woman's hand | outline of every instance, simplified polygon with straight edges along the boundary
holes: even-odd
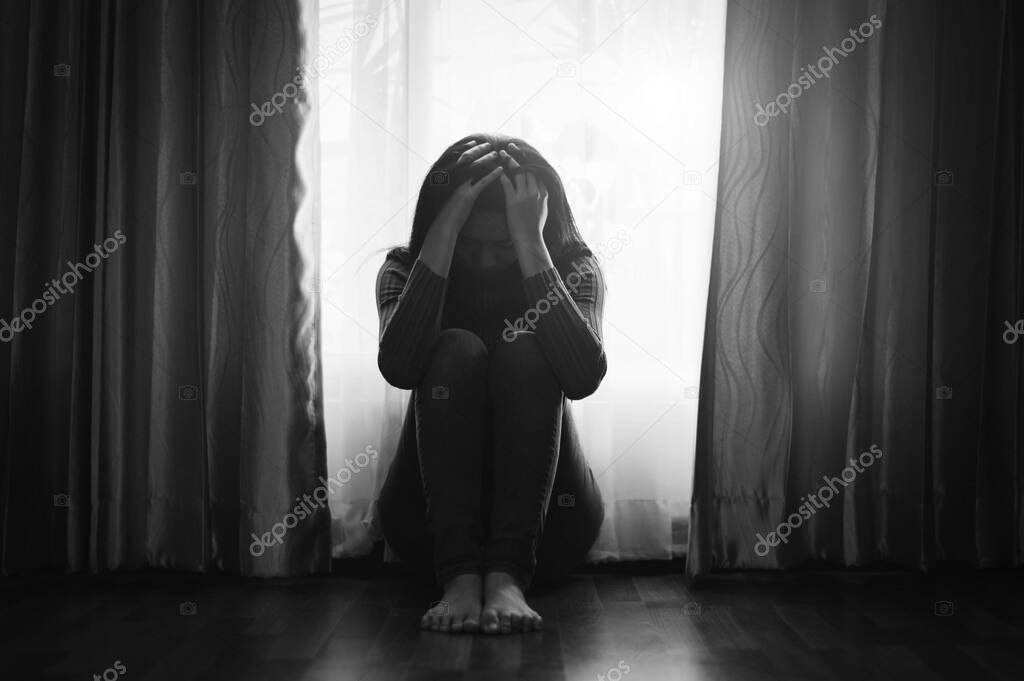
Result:
[[[429,232],[440,231],[453,240],[457,237],[469,216],[478,195],[503,172],[503,168],[498,161],[499,157],[496,151],[490,150],[490,142],[478,144],[470,142],[473,146],[460,154],[455,166],[468,165],[470,169],[491,164],[498,164],[490,173],[476,181],[468,180],[455,189],[433,222]]]
[[[524,279],[554,266],[544,240],[543,231],[547,220],[548,212],[547,202],[548,194],[546,187],[530,172],[517,172],[515,176],[515,183],[503,174],[500,179],[505,195],[507,225],[510,237],[516,250],[520,268]],[[501,160],[508,164],[510,171],[521,171],[521,166],[510,153],[502,149],[499,154]],[[513,142],[508,145],[509,152],[522,153]]]
[[[447,277],[457,239],[471,212],[477,197],[489,184],[503,174],[503,167],[499,163],[491,172],[476,181],[468,180],[456,188],[439,212],[427,233],[418,258],[435,273],[443,277]],[[469,164],[470,168],[498,162],[498,153],[488,150],[491,144],[486,142],[481,144],[476,144],[460,155],[455,165]]]
[[[533,246],[544,243],[543,232],[548,213],[547,203],[548,193],[546,188],[531,172],[513,172],[515,179],[514,183],[506,174],[500,178],[505,193],[506,215],[510,238],[516,245]],[[501,160],[507,163],[510,171],[521,171],[521,167],[514,157],[502,149],[499,154]],[[511,142],[508,149],[516,153],[520,150]]]

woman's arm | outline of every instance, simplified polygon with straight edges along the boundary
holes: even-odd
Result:
[[[531,326],[566,396],[574,400],[583,399],[597,390],[608,368],[602,340],[602,320],[605,284],[600,268],[595,258],[582,256],[574,259],[564,276],[553,266],[523,279],[528,301],[533,305],[524,321],[527,328]]]
[[[438,339],[448,274],[457,238],[479,194],[503,173],[503,168],[499,165],[477,181],[468,180],[454,190],[429,228],[417,259],[410,268],[392,257],[386,260],[377,277],[376,296],[380,321],[378,366],[385,380],[401,389],[414,389],[421,380]],[[487,164],[497,162],[498,154],[489,150],[489,142],[474,146],[460,155],[457,163]]]
[[[410,268],[389,257],[379,272],[376,284],[376,297],[380,322],[378,365],[382,375],[389,384],[401,389],[414,389],[420,382],[438,337],[447,279],[435,273],[419,259]]]
[[[596,257],[576,257],[563,277],[553,265],[543,234],[547,219],[548,189],[530,172],[521,172],[521,164],[508,152],[522,153],[513,143],[506,150],[500,150],[499,155],[514,173],[514,181],[504,174],[499,180],[504,188],[509,235],[515,246],[528,302],[532,304],[524,318],[503,334],[506,341],[515,339],[506,335],[517,329],[530,329],[535,333],[565,395],[571,400],[581,399],[595,392],[607,370],[601,332],[605,285]]]

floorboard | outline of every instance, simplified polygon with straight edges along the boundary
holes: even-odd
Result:
[[[677,571],[655,574],[603,572],[575,575],[562,584],[537,591],[531,601],[545,619],[544,632],[502,637],[449,635],[418,630],[419,616],[438,595],[395,574],[280,580],[248,580],[154,573],[113,576],[0,580],[0,678],[57,681],[94,678],[116,679],[115,662],[135,681],[273,681],[411,681],[445,679],[527,679],[539,681],[812,680],[1018,681],[1024,657],[1024,583],[1021,572],[976,572],[928,578],[907,572],[735,572],[716,575],[691,588]]]

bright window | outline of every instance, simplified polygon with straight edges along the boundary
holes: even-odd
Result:
[[[375,536],[370,503],[382,483],[404,414],[407,394],[387,386],[376,369],[377,319],[373,283],[387,247],[407,241],[419,186],[432,161],[453,141],[471,132],[500,131],[527,139],[559,169],[584,238],[601,257],[608,284],[604,334],[610,369],[599,392],[572,407],[589,461],[605,494],[607,518],[592,559],[667,558],[682,547],[691,488],[700,365],[715,209],[724,41],[725,0],[540,1],[482,0],[390,1],[320,0],[316,82],[310,93],[319,113],[322,223],[321,272],[328,462],[331,475],[369,445],[380,451],[376,466],[359,471],[333,498],[335,555],[361,554]]]

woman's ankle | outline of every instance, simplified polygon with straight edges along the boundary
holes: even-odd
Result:
[[[450,574],[445,576],[444,580],[438,579],[444,591],[446,591],[457,588],[482,584],[484,576],[479,570],[466,570]]]
[[[529,581],[521,578],[519,571],[513,568],[502,566],[492,566],[486,569],[484,576],[484,580],[485,588],[501,588],[507,586],[514,586],[525,594],[529,586]]]

